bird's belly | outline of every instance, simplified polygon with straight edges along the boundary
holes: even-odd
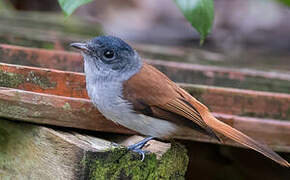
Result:
[[[120,106],[112,106],[104,108],[104,106],[100,107],[101,108],[98,107],[99,110],[106,118],[127,128],[135,131],[143,135],[155,137],[163,139],[167,139],[174,136],[175,135],[179,132],[181,131],[180,127],[173,123],[168,121],[151,117],[142,114],[138,114],[131,110],[129,109],[132,109],[129,104],[123,104]]]

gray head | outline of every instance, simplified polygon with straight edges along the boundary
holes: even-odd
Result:
[[[99,36],[95,38],[84,43],[72,43],[71,46],[81,50],[85,63],[85,70],[86,76],[90,76],[92,78],[103,79],[107,81],[123,81],[129,79],[133,75],[138,72],[141,67],[142,63],[136,51],[133,50],[129,45],[119,38],[111,36]]]

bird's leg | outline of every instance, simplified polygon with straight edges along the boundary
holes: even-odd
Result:
[[[141,155],[142,157],[141,161],[143,161],[145,157],[145,153],[147,153],[147,151],[142,150],[142,149],[147,142],[153,139],[153,137],[149,136],[151,137],[147,137],[140,141],[134,144],[129,146],[128,149]]]
[[[131,150],[135,149],[139,149],[143,148],[145,144],[149,141],[153,139],[154,138],[150,136],[148,137],[147,137],[140,141],[134,144],[129,146],[128,149]]]

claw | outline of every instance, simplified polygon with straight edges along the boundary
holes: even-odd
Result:
[[[135,144],[129,146],[128,149],[141,155],[142,157],[141,161],[143,161],[145,158],[145,154],[150,152],[146,151],[142,150],[142,149],[147,142],[153,139],[153,137],[148,137],[144,139],[139,142],[138,142]]]
[[[145,154],[149,153],[149,151],[145,151],[140,149],[132,149],[134,150],[130,150],[137,153],[142,156],[141,161],[143,162],[145,158]]]

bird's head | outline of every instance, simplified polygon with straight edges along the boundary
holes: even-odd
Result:
[[[131,46],[119,38],[111,36],[99,36],[86,42],[82,43],[72,43],[71,46],[80,50],[81,50],[85,63],[85,72],[87,76],[95,76],[98,78],[104,78],[107,80],[113,79],[116,80],[127,80],[133,75],[138,72],[141,67],[142,63],[136,51],[133,50]]]

